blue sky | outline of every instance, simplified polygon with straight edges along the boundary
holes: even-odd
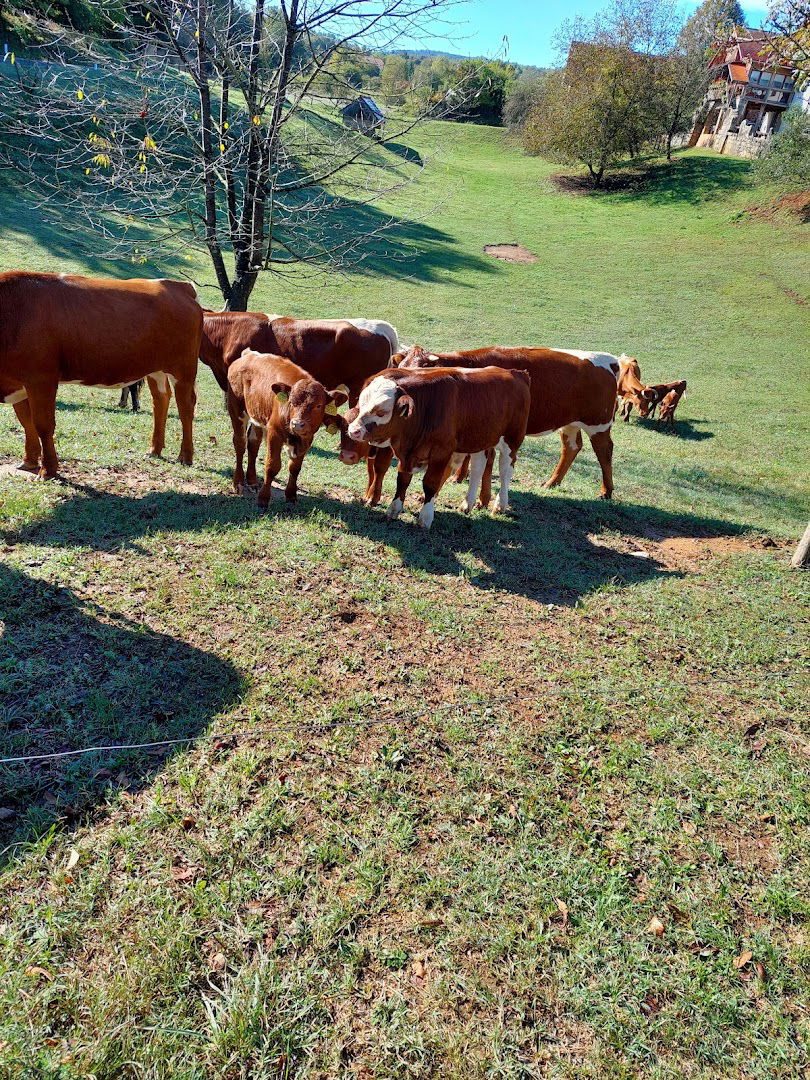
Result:
[[[564,0],[469,0],[447,10],[452,24],[446,27],[446,35],[422,39],[414,47],[431,48],[473,56],[497,56],[506,51],[506,58],[517,63],[549,66],[558,62],[552,43],[555,31],[561,22],[578,14],[589,16],[607,5],[607,0],[576,0],[572,3]],[[766,4],[762,3],[741,3],[751,25],[760,26]],[[687,15],[699,5],[695,2],[682,5]],[[508,44],[502,44],[505,36]]]

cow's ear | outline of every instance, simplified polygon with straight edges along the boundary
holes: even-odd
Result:
[[[647,401],[654,401],[656,398],[656,394],[655,390],[649,387],[645,387],[641,393],[642,398]]]
[[[279,402],[284,403],[289,399],[290,386],[286,384],[278,382],[276,382],[271,385],[271,389],[279,401]]]
[[[397,404],[397,410],[400,416],[408,418],[413,414],[415,406],[413,399],[408,395],[403,393],[399,398]]]
[[[348,401],[349,397],[349,392],[345,384],[342,384],[329,394],[330,401],[334,407],[340,407]]]

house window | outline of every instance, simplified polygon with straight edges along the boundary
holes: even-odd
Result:
[[[755,85],[759,83],[761,73],[756,69],[752,69],[749,76],[749,82]]]
[[[771,78],[771,85],[773,89],[781,89],[783,85],[784,81],[784,76],[780,74],[773,74]]]

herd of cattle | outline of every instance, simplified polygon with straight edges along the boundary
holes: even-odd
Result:
[[[506,511],[515,459],[525,436],[561,433],[561,456],[546,486],[559,485],[582,447],[582,432],[587,433],[602,470],[601,498],[610,498],[613,490],[611,429],[619,406],[626,421],[632,410],[674,424],[674,414],[687,383],[644,385],[635,359],[579,350],[496,347],[434,354],[418,346],[400,347],[397,332],[389,323],[364,319],[308,321],[267,314],[204,311],[191,284],[167,280],[106,280],[73,275],[9,272],[0,274],[0,400],[13,406],[26,435],[23,467],[49,479],[59,469],[54,444],[56,394],[60,382],[122,389],[122,405],[130,392],[136,407],[139,381],[146,379],[153,401],[152,455],[161,455],[172,389],[182,425],[180,461],[190,465],[198,358],[210,367],[226,398],[235,448],[234,490],[257,485],[256,460],[262,441],[266,440],[264,479],[258,493],[259,507],[267,506],[285,446],[290,460],[285,499],[295,502],[300,466],[321,426],[339,437],[339,457],[345,464],[368,463],[367,504],[378,504],[384,479],[395,455],[398,462],[395,496],[388,509],[389,520],[400,515],[413,472],[424,470],[420,526],[431,527],[436,496],[454,469],[458,481],[469,479],[463,510],[490,505],[492,467],[498,453],[500,486],[493,509]]]

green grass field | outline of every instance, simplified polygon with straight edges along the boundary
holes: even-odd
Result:
[[[616,501],[599,503],[597,462],[586,447],[560,490],[541,489],[557,457],[557,438],[527,440],[517,466],[513,517],[457,513],[460,488],[445,488],[430,535],[415,528],[412,502],[398,524],[357,503],[365,472],[341,466],[325,433],[304,466],[299,508],[258,514],[253,502],[228,494],[232,450],[220,392],[201,368],[194,467],[174,464],[179,424],[171,418],[166,461],[146,459],[151,415],[118,412],[114,393],[65,387],[56,417],[63,481],[40,485],[4,466],[0,482],[0,757],[177,738],[176,745],[0,767],[0,1077],[16,1080],[266,1078],[799,1078],[810,1074],[810,753],[807,576],[789,569],[789,556],[808,519],[810,226],[792,218],[751,219],[744,209],[770,195],[751,186],[748,163],[689,151],[633,188],[596,197],[559,192],[546,162],[528,159],[498,130],[434,123],[408,140],[427,165],[417,184],[367,219],[398,218],[360,273],[261,280],[253,307],[299,315],[385,317],[406,340],[437,348],[532,342],[635,354],[647,381],[689,380],[675,436],[636,420],[615,430]],[[153,276],[179,267],[118,267],[81,253],[71,237],[8,191],[0,195],[0,266]],[[10,409],[0,414],[0,466],[17,463],[22,443]],[[518,241],[540,257],[528,266],[490,260],[483,245]],[[219,304],[206,266],[184,263],[210,305]],[[408,168],[403,147],[372,151],[393,173]]]

